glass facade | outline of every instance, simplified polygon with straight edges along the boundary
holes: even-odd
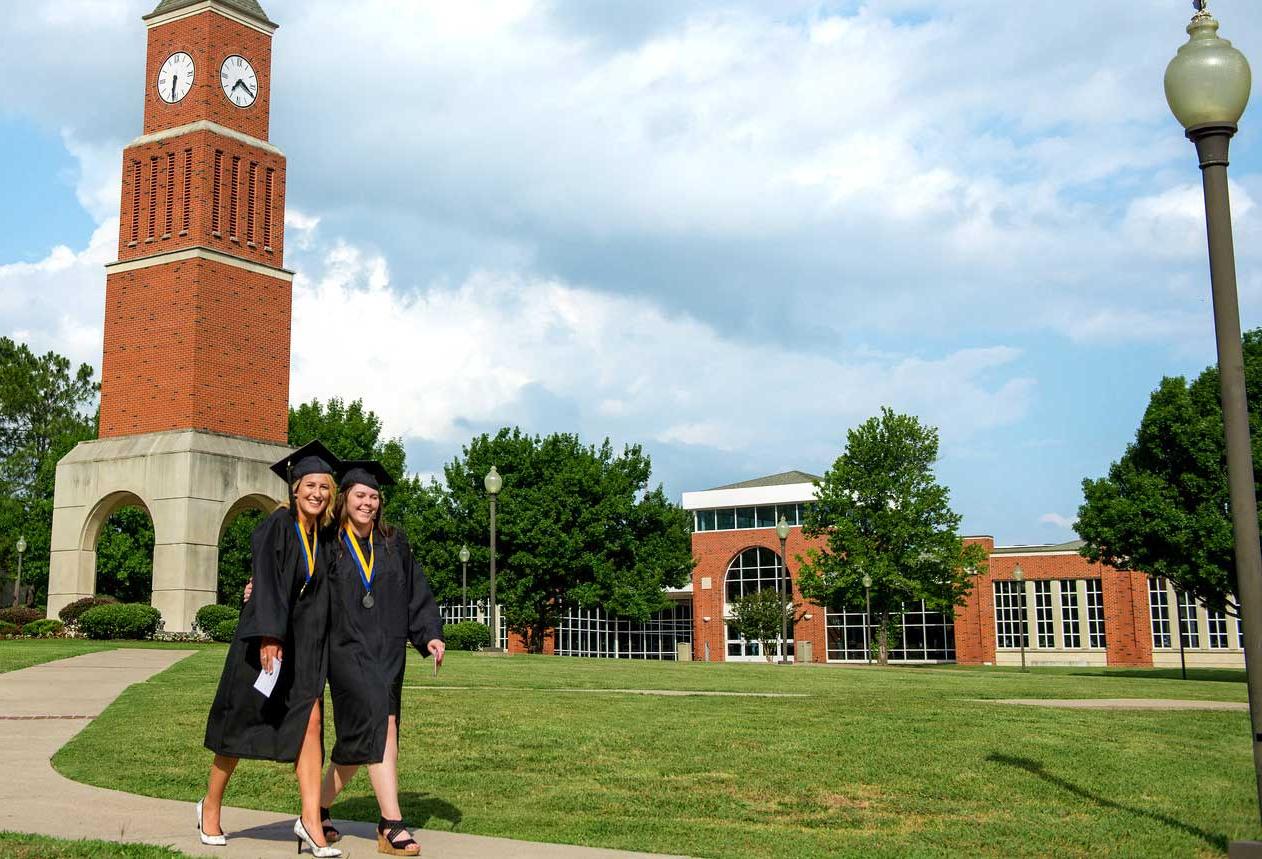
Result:
[[[1055,639],[1052,594],[1052,580],[1038,580],[1031,583],[1034,589],[1035,607],[1036,637],[1039,648],[1051,649],[1055,647]]]
[[[951,661],[955,659],[954,621],[942,612],[928,611],[923,601],[905,605],[899,617],[901,629],[888,656],[891,662],[926,662]],[[869,635],[874,641],[876,633],[862,608],[840,612],[826,611],[827,657],[829,661],[865,662],[869,657]]]
[[[790,526],[798,526],[802,524],[804,513],[810,502],[801,503],[725,508],[693,511],[695,532],[702,532],[720,530],[738,530],[768,528],[775,528],[780,517],[784,517]]]
[[[488,624],[487,600],[467,603],[444,603],[439,606],[440,615],[444,624],[452,624],[462,622],[476,622],[484,625]],[[499,630],[499,647],[504,649],[508,648],[508,633],[502,607],[498,610]]]
[[[680,602],[654,615],[646,622],[608,616],[599,609],[568,608],[556,632],[555,655],[606,658],[672,660],[677,659],[677,644],[692,642],[692,607],[690,602]]]
[[[1200,648],[1200,637],[1197,608],[1197,601],[1189,594],[1183,593],[1178,596],[1178,602],[1180,625],[1184,648]]]
[[[1171,618],[1168,594],[1164,578],[1149,577],[1149,599],[1152,636],[1154,648],[1172,648]]]
[[[994,581],[995,620],[997,647],[1003,649],[1015,649],[1029,646],[1028,631],[1026,627],[1023,608],[1024,596],[1023,583],[1012,581]]]
[[[739,597],[765,589],[787,589],[784,583],[779,554],[765,547],[753,547],[737,555],[729,565],[725,580],[725,617],[728,610],[726,606]],[[750,641],[736,635],[729,629],[726,636],[727,657],[734,658],[762,656],[760,642]],[[788,630],[787,655],[793,655],[793,623],[790,619]],[[776,641],[777,653],[779,637]],[[752,511],[756,508],[744,508]]]
[[[1082,645],[1079,603],[1076,580],[1060,580],[1062,646],[1066,649],[1080,649]]]
[[[1106,638],[1102,580],[1098,579],[1089,579],[1084,582],[1087,601],[1088,636],[1088,646],[1092,648],[1106,648]]]
[[[1207,622],[1208,646],[1213,649],[1225,649],[1229,647],[1228,638],[1227,616],[1223,612],[1207,609]]]

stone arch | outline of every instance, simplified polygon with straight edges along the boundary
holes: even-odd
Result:
[[[219,537],[221,541],[228,528],[239,515],[250,510],[256,510],[268,516],[282,504],[274,498],[263,494],[254,493],[243,496],[226,508],[219,526]]]
[[[81,573],[88,594],[95,596],[98,592],[97,548],[101,533],[111,516],[127,507],[137,507],[144,511],[153,526],[156,546],[159,526],[152,503],[136,493],[128,490],[120,490],[108,493],[97,501],[91,508],[83,523],[79,538]],[[149,558],[151,570],[155,562],[154,554],[152,549]],[[152,597],[152,583],[150,583],[148,599]]]

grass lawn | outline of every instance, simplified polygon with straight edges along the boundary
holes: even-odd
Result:
[[[169,859],[176,859],[189,855],[166,848],[148,845],[124,844],[102,841],[72,841],[48,838],[40,836],[0,832],[0,854],[9,859]]]
[[[51,661],[104,650],[126,647],[193,649],[212,646],[200,643],[100,641],[81,639],[16,639],[0,640],[0,673],[16,670]]]
[[[980,856],[1218,856],[1232,839],[1259,836],[1247,713],[1088,711],[1017,707],[975,700],[1016,697],[1158,697],[1245,701],[1241,672],[1208,672],[1184,683],[1169,673],[1072,669],[1009,670],[959,667],[869,669],[655,663],[453,653],[436,681],[427,662],[410,660],[404,695],[401,788],[405,817],[416,826],[536,840],[715,857]],[[69,778],[132,792],[195,801],[203,794],[210,755],[199,745],[225,650],[207,648],[144,684],[133,687],[54,758],[55,767]],[[297,813],[297,787],[285,766],[244,761],[229,789],[230,804]],[[375,821],[378,811],[362,772],[334,808],[334,816]],[[648,696],[618,689],[783,693],[804,697]]]

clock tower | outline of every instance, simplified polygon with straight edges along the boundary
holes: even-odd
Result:
[[[95,551],[98,534],[109,515],[123,506],[144,506],[154,523],[153,604],[162,612],[167,631],[188,630],[197,608],[216,599],[219,538],[233,517],[246,508],[271,509],[287,492],[267,468],[287,453],[292,273],[283,267],[286,159],[269,140],[273,23],[256,0],[163,0],[143,19],[148,32],[142,133],[124,149],[118,260],[107,265],[99,440],[80,444],[58,464],[48,608],[50,618],[68,602],[95,593]]]

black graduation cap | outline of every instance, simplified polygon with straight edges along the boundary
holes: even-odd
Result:
[[[344,491],[353,485],[360,484],[379,491],[382,487],[394,485],[395,481],[379,461],[371,460],[351,460],[343,463],[343,470],[339,490]]]
[[[271,466],[271,470],[285,481],[288,486],[292,486],[293,481],[311,474],[336,474],[342,464],[320,441],[315,440],[294,451],[289,455]]]

